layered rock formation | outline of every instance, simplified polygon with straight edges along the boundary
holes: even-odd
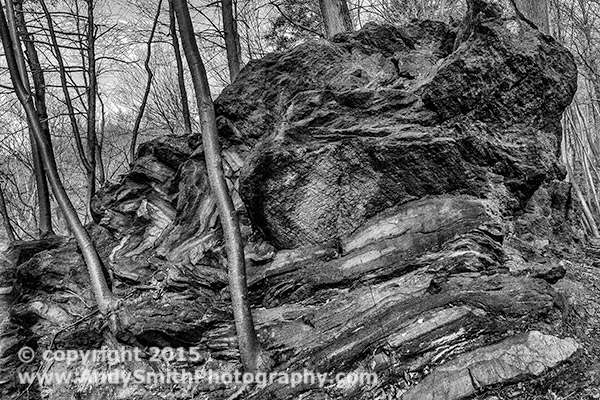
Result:
[[[361,31],[337,35],[332,42],[308,42],[290,51],[251,62],[215,102],[231,192],[242,220],[251,297],[261,341],[276,362],[275,371],[376,372],[380,380],[367,386],[343,381],[323,387],[270,385],[249,390],[245,398],[352,398],[463,399],[491,385],[538,376],[572,356],[579,346],[575,340],[561,336],[565,301],[552,287],[566,272],[557,255],[571,247],[570,190],[558,160],[561,113],[575,93],[577,73],[573,57],[552,38],[540,33],[499,2],[470,1],[470,13],[459,28],[432,21],[415,21],[405,26],[367,25]],[[234,328],[228,300],[226,268],[220,228],[197,138],[168,137],[142,145],[130,172],[117,184],[104,189],[95,199],[93,232],[124,308],[119,311],[127,334],[121,339],[130,346],[199,346],[203,357],[185,367],[228,370],[239,367]],[[11,320],[19,326],[1,349],[13,369],[16,344],[30,343],[40,349],[106,346],[102,320],[94,313],[85,270],[72,242],[55,249],[13,247],[15,305]],[[215,386],[111,387],[78,385],[29,390],[52,399],[77,398],[219,398],[236,388]],[[73,370],[77,367],[39,362],[18,368],[45,368],[51,371]],[[2,388],[8,397],[23,389],[7,383]],[[144,361],[142,367],[163,370],[169,365]],[[123,370],[141,367],[125,363]]]

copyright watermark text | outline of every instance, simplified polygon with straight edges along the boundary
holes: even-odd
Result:
[[[243,372],[239,370],[225,371],[203,368],[171,368],[171,361],[188,361],[195,362],[205,359],[198,348],[150,348],[148,353],[138,348],[129,348],[123,347],[110,349],[106,347],[88,350],[46,350],[39,353],[38,357],[44,362],[61,363],[68,367],[42,372],[20,371],[16,374],[20,385],[28,385],[38,382],[41,386],[54,385],[117,385],[125,387],[132,385],[177,385],[181,386],[214,385],[235,386],[252,384],[261,387],[276,384],[294,387],[301,385],[324,387],[328,385],[349,385],[357,384],[370,386],[378,384],[377,374],[370,372],[356,372],[332,374],[316,372],[306,369],[299,371]],[[125,363],[136,363],[142,360],[165,362],[168,367],[158,371],[153,368],[128,370]],[[21,362],[28,364],[35,360],[37,354],[31,347],[23,347],[17,352]],[[98,369],[87,368],[94,363],[98,363]]]
[[[36,382],[43,386],[52,385],[64,385],[71,384],[96,386],[101,385],[115,385],[126,387],[133,385],[149,385],[153,386],[170,385],[175,385],[191,387],[199,385],[214,385],[235,386],[253,384],[261,388],[274,384],[284,385],[292,387],[303,385],[323,387],[332,384],[344,384],[377,385],[377,377],[376,373],[340,373],[336,374],[318,373],[305,369],[301,371],[293,371],[257,372],[253,373],[236,370],[231,372],[197,369],[192,371],[183,369],[168,369],[160,372],[141,369],[130,371],[119,369],[107,372],[87,369],[78,372],[40,373],[18,372],[19,383],[23,385],[29,385]]]

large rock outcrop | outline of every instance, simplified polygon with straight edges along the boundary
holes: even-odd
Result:
[[[480,15],[471,35],[452,52],[454,34],[442,23],[416,22],[404,27],[367,26],[360,32],[338,35],[332,43],[301,46],[284,55],[274,55],[250,64],[236,82],[224,90],[217,104],[220,112],[243,138],[261,136],[242,172],[241,192],[253,220],[272,243],[281,248],[323,243],[347,236],[376,214],[391,206],[427,196],[451,193],[488,197],[500,184],[511,198],[523,205],[545,179],[562,178],[556,159],[560,134],[559,121],[562,110],[569,104],[576,87],[576,73],[571,54],[549,37],[534,33],[533,29],[518,19],[487,18]]]
[[[575,93],[577,73],[572,56],[553,39],[540,33],[500,1],[469,0],[469,13],[459,28],[432,21],[416,21],[402,27],[369,24],[360,31],[337,35],[332,42],[313,42],[251,62],[215,102],[230,189],[242,221],[251,299],[262,345],[274,357],[276,371],[376,372],[380,381],[372,385],[330,381],[325,387],[268,385],[245,392],[246,398],[343,398],[461,399],[497,384],[540,377],[573,355],[580,346],[574,339],[564,337],[566,301],[552,286],[565,275],[565,263],[559,258],[575,244],[571,223],[570,189],[558,160],[561,113]],[[93,233],[110,272],[115,293],[124,299],[120,312],[127,346],[200,346],[202,357],[184,367],[229,371],[239,366],[235,335],[229,303],[222,237],[197,138],[168,138],[141,145],[131,171],[119,183],[103,189],[95,199]],[[92,299],[78,253],[72,243],[44,243],[27,252],[17,243],[12,248],[15,309],[6,312],[20,328],[1,342],[2,356],[13,371],[16,343],[32,343],[39,348],[107,345],[103,322],[91,309]],[[125,398],[132,399],[221,397],[236,390],[231,387],[200,386],[132,387],[71,385],[58,388],[37,388],[49,398]],[[60,371],[81,368],[37,361],[16,370],[36,368]],[[164,370],[170,366],[146,360],[140,365],[124,365],[119,368]],[[8,398],[18,391],[9,383],[1,387]]]

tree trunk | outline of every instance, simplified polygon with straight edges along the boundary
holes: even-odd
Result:
[[[97,175],[98,181],[101,187],[106,183],[106,175],[104,163],[102,155],[106,128],[106,116],[105,107],[104,103],[100,94],[99,93],[98,98],[100,103],[101,111],[100,134],[98,138],[96,158],[97,166]]]
[[[195,38],[194,31],[186,0],[173,0],[173,5],[177,18],[184,51],[192,77],[200,118],[205,159],[210,187],[215,198],[223,231],[228,261],[228,272],[233,311],[242,363],[245,370],[249,372],[265,369],[267,357],[262,351],[256,334],[249,303],[246,276],[243,246],[237,215],[226,183],[224,175],[214,109],[205,68],[201,58]]]
[[[94,0],[86,0],[87,8],[87,47],[88,69],[87,73],[88,77],[87,104],[88,102],[87,117],[87,128],[88,160],[90,164],[90,168],[88,171],[88,191],[86,199],[87,203],[87,213],[91,218],[91,202],[96,190],[96,157],[97,147],[96,124],[96,107],[97,85],[95,47],[95,41]]]
[[[576,181],[576,179],[571,168],[569,164],[566,164],[568,176],[574,190],[581,204],[584,217],[589,226],[591,235],[595,238],[600,238],[600,232],[596,224],[589,206],[587,201],[580,188]]]
[[[234,15],[233,4],[233,0],[221,0],[223,25],[229,71],[230,75],[230,81],[233,82],[239,73],[242,65],[241,53],[241,49],[237,27],[237,23]]]
[[[339,33],[353,30],[351,18],[346,0],[320,0],[320,7],[327,37],[331,38]]]
[[[187,91],[185,84],[185,79],[183,65],[177,33],[175,16],[173,8],[172,0],[169,1],[170,34],[171,32],[172,42],[177,68],[178,84],[181,98],[182,114],[186,135],[191,136],[192,134],[192,129],[190,112],[188,100]]]
[[[16,240],[16,235],[11,223],[2,189],[0,186],[0,214],[3,220],[3,224],[7,235],[8,240],[12,242]]]
[[[573,111],[571,108],[571,113],[565,112],[563,117],[562,126],[561,159],[567,170],[566,182],[570,182],[581,204],[583,213],[582,219],[585,223],[585,225],[592,237],[596,238],[600,238],[600,232],[595,221],[587,200],[578,184],[570,162],[568,141],[569,133],[572,137],[576,137],[577,127],[573,118]]]
[[[33,41],[27,30],[23,13],[21,0],[16,2],[16,13],[11,0],[6,0],[8,22],[12,37],[13,43],[20,43],[19,38],[19,31],[25,39],[25,43],[29,64],[31,68],[35,91],[36,110],[38,112],[44,133],[48,140],[50,140],[49,131],[47,121],[48,118],[45,100],[45,81],[36,50]],[[38,228],[38,236],[43,237],[54,234],[52,226],[52,213],[47,180],[46,175],[40,157],[39,151],[32,132],[29,131],[32,153],[32,158],[37,190],[39,219]],[[26,70],[25,59],[21,48],[19,44],[15,49],[15,54],[21,77],[27,91],[31,94],[29,79]]]
[[[153,77],[153,73],[150,67],[150,63],[152,47],[152,42],[155,34],[162,5],[162,0],[159,0],[157,9],[149,37],[147,43],[147,52],[144,66],[147,73],[147,80],[145,90],[137,117],[136,118],[132,134],[132,138],[130,146],[129,157],[131,162],[133,162],[135,155],[138,134],[143,116],[147,103],[151,88]]]
[[[542,32],[549,35],[549,19],[548,0],[515,0],[516,7],[522,12],[525,17],[533,22],[538,28]]]
[[[102,264],[90,237],[80,221],[76,210],[71,202],[61,181],[51,147],[51,143],[46,140],[36,109],[21,79],[8,26],[3,8],[0,6],[0,36],[3,45],[8,68],[13,86],[18,98],[22,105],[27,116],[28,122],[32,129],[52,190],[70,229],[78,244],[88,269],[92,287],[97,303],[100,312],[105,315],[111,313],[116,308],[117,302],[108,285]],[[116,319],[112,317],[113,327],[115,326]]]
[[[91,166],[85,153],[82,141],[78,123],[76,118],[75,109],[69,92],[66,74],[66,69],[59,45],[57,41],[52,18],[44,0],[40,0],[40,4],[43,10],[48,26],[49,35],[54,53],[57,60],[62,91],[65,99],[65,103],[74,138],[75,144],[79,158],[87,174],[89,174]]]

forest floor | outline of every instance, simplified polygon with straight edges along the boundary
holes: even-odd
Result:
[[[566,266],[567,272],[564,278],[554,285],[555,289],[566,299],[562,325],[554,332],[557,336],[575,338],[581,346],[580,350],[568,361],[536,379],[488,389],[473,397],[473,399],[492,400],[577,400],[600,399],[600,257],[582,257],[577,260],[567,261]]]

